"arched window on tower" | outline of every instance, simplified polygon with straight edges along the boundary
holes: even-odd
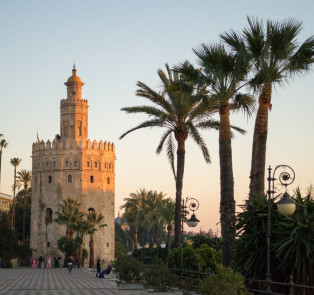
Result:
[[[69,161],[65,161],[65,167],[68,167],[69,165]]]
[[[72,183],[72,175],[68,175],[68,183]]]
[[[94,183],[94,176],[90,176],[90,183]]]
[[[52,181],[52,176],[49,175],[48,178],[48,183],[51,183]]]
[[[110,177],[107,177],[107,184],[110,184]]]
[[[49,224],[52,223],[52,210],[51,208],[47,208],[46,211],[46,213],[45,220],[47,226]]]

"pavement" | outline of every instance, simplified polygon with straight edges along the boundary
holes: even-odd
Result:
[[[107,278],[105,279],[100,279],[96,277],[96,271],[92,271],[88,269],[80,268],[74,268],[71,275],[66,268],[40,269],[26,268],[19,268],[15,269],[0,269],[0,294],[11,295],[66,295],[64,294],[77,295],[119,295],[116,282]]]

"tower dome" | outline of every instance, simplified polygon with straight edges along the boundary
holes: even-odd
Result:
[[[77,69],[76,71],[75,65],[75,63],[72,70],[72,76],[69,77],[66,83],[82,83],[82,82],[79,76],[76,75]]]

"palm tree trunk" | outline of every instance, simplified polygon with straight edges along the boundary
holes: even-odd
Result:
[[[172,226],[169,226],[168,224],[167,229],[167,237],[168,251],[168,255],[170,255],[171,251],[171,236]]]
[[[137,250],[138,248],[138,231],[136,226],[134,229],[134,250]]]
[[[14,191],[12,205],[12,212],[11,223],[11,227],[15,229],[15,200],[16,184],[16,165],[14,168]]]
[[[178,135],[176,133],[176,138],[178,143],[177,154],[177,165],[176,186],[176,193],[175,214],[175,243],[176,247],[179,247],[181,243],[181,209],[183,181],[184,170],[185,158],[185,140],[181,140],[177,139]]]
[[[158,244],[159,236],[159,227],[156,223],[154,230],[155,239],[155,243]]]
[[[220,175],[220,187],[221,191],[220,208],[220,216],[222,240],[222,262],[224,266],[230,266],[232,262],[234,249],[235,229],[235,212],[234,189],[234,185],[232,161],[231,132],[230,128],[229,105],[224,103],[220,108],[220,117],[219,140]]]
[[[94,233],[91,233],[90,236],[89,246],[90,248],[90,253],[89,268],[94,268]]]
[[[27,191],[28,187],[26,184],[24,187],[25,194],[24,197],[23,216],[23,244],[25,244],[25,230],[26,214],[26,205]]]
[[[252,198],[260,194],[264,194],[265,174],[266,148],[268,129],[268,112],[271,107],[271,102],[272,84],[266,84],[263,88],[261,94],[259,98],[259,105],[256,117],[254,133],[253,137],[252,158],[251,163],[250,184],[250,188],[249,197]]]

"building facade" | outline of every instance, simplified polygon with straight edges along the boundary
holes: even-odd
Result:
[[[0,193],[0,211],[4,212],[8,212],[10,209],[12,205],[12,203],[13,197],[9,195],[2,193]]]
[[[103,223],[108,225],[95,231],[94,239],[95,243],[94,254],[95,260],[99,258],[106,261],[111,261],[114,257],[114,217],[115,195],[115,147],[113,143],[94,140],[92,143],[88,138],[88,101],[81,97],[83,83],[76,73],[75,65],[71,75],[65,84],[67,88],[67,98],[60,101],[60,133],[51,141],[39,140],[33,144],[32,153],[32,167],[33,173],[31,219],[31,230],[30,245],[35,251],[33,257],[37,257],[41,254],[49,256],[61,255],[57,243],[58,239],[66,234],[66,227],[55,222],[56,214],[63,200],[70,198],[77,200],[81,205],[81,211],[87,213],[91,210],[104,215]],[[89,236],[84,237],[83,247],[89,251]]]

